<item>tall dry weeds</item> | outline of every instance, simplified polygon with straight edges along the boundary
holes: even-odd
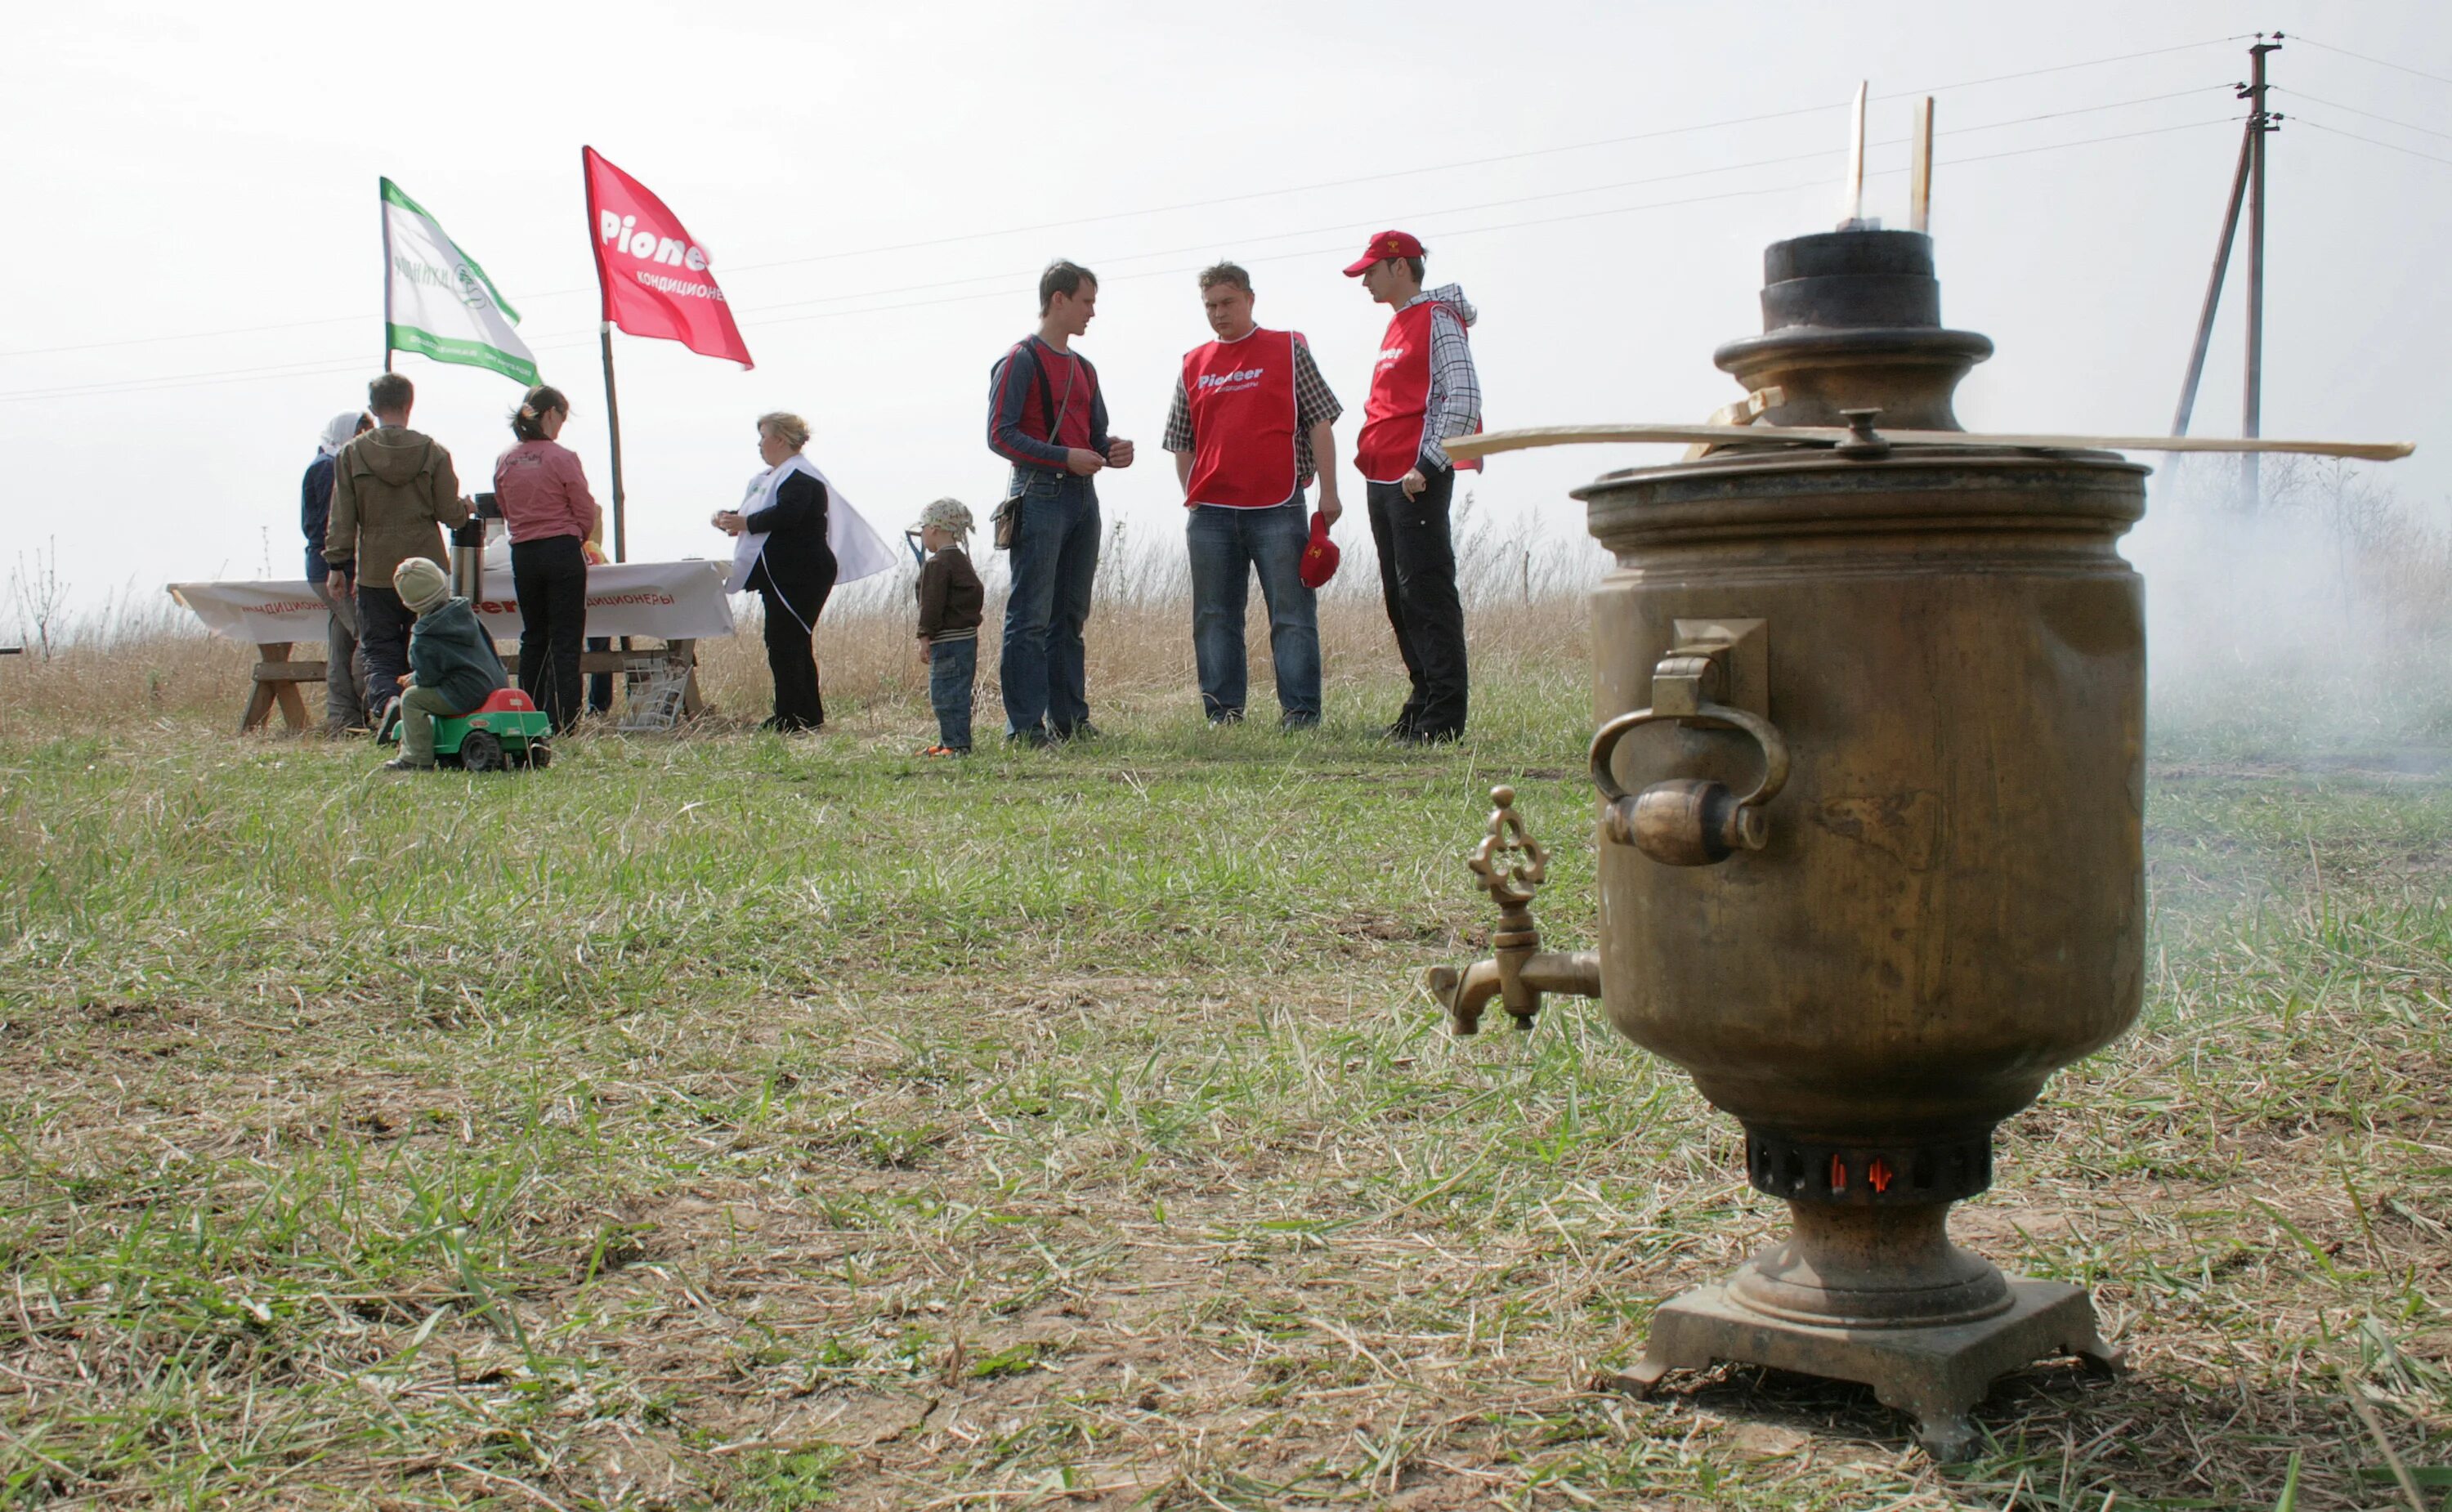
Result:
[[[212,637],[169,599],[129,584],[55,629],[56,655],[0,663],[0,734],[57,738],[158,722],[236,726],[257,654],[252,646]],[[1508,668],[1580,664],[1589,651],[1582,597],[1607,561],[1590,540],[1532,540],[1468,495],[1456,511],[1457,554],[1472,651],[1480,676],[1504,676]],[[1197,710],[1188,570],[1181,540],[1116,524],[1104,545],[1087,646],[1094,717]],[[903,566],[838,592],[821,618],[817,640],[823,684],[831,705],[861,708],[927,735],[926,672],[914,639],[913,567]],[[1383,611],[1376,562],[1358,511],[1340,528],[1345,553],[1339,574],[1318,596],[1323,659],[1331,699],[1366,697],[1404,677]],[[701,642],[701,682],[717,730],[763,717],[771,697],[755,599],[736,599],[737,635]],[[994,724],[997,650],[1008,581],[1004,556],[984,548],[976,555],[989,592],[979,691],[981,727]],[[1272,686],[1265,609],[1255,587],[1246,627],[1255,707],[1266,707]],[[303,685],[310,723],[321,723],[322,689]],[[299,658],[320,656],[320,646],[299,645]]]

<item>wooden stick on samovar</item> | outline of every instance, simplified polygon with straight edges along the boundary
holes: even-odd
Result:
[[[1832,448],[1864,438],[1856,428],[1803,425],[1749,425],[1719,423],[1601,423],[1521,428],[1456,437],[1442,444],[1452,455],[1468,460],[1504,452],[1575,444],[1628,443],[1698,443],[1715,447],[1782,443]],[[2121,435],[1999,434],[1913,429],[1879,431],[1876,439],[1896,446],[1939,446],[1960,448],[2137,451],[2174,453],[2281,453],[2377,461],[2401,460],[2414,453],[2415,443]]]

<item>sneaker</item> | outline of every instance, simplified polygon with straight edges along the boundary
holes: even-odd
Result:
[[[1043,728],[1033,728],[1009,732],[1004,738],[1009,746],[1017,745],[1034,749],[1043,749],[1051,745],[1051,738]]]
[[[931,745],[918,754],[924,758],[933,758],[949,756],[965,756],[971,754],[971,747],[953,747],[939,743]]]
[[[1280,717],[1279,729],[1287,733],[1316,730],[1320,723],[1320,717],[1315,714],[1288,712]]]
[[[1245,721],[1245,711],[1240,708],[1230,708],[1216,711],[1208,715],[1208,723],[1213,726],[1239,725]]]
[[[1103,733],[1085,717],[1073,726],[1053,732],[1052,738],[1058,742],[1092,741],[1103,738]]]
[[[1424,728],[1414,727],[1390,736],[1392,742],[1402,745],[1421,747],[1452,743],[1460,739],[1462,732],[1460,728]]]
[[[438,764],[433,762],[419,763],[401,757],[384,763],[375,770],[382,773],[396,774],[432,772],[438,770]]]

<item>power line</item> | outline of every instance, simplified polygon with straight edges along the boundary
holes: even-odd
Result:
[[[1784,185],[1722,191],[1716,193],[1452,229],[1440,234],[1450,239],[1730,200],[1828,188],[1828,181],[1818,178]],[[363,362],[342,359],[329,368],[219,379],[210,374],[180,375],[173,381],[129,380],[120,387],[108,383],[69,391],[30,390],[0,395],[0,403],[19,403],[59,398],[84,398],[206,385],[220,382],[248,382],[363,371]],[[825,310],[759,322],[749,329],[1013,297],[1019,285],[1010,285],[989,290],[845,309]],[[1948,166],[1956,167],[2231,124],[2240,118],[2225,117],[1944,160]],[[1314,258],[1340,251],[1345,244],[1333,243],[1244,258],[1248,265]],[[1195,270],[1187,265],[1113,275],[1104,282],[1117,284],[1177,275]],[[536,352],[575,349],[589,344],[590,337],[536,344]],[[912,285],[911,293],[947,285]],[[1875,171],[1877,177],[1906,170],[1893,168]]]
[[[1483,202],[1373,216],[1374,221],[1416,222],[1440,216],[1513,206],[1830,157],[1842,149],[1833,147],[1741,163]],[[875,298],[1009,278],[1009,271],[968,278],[941,281],[739,308],[742,315],[762,315],[862,298]],[[2204,88],[1998,121],[1954,129],[1956,137],[2043,121],[2164,101],[2206,92]],[[1215,250],[1221,244],[1215,238],[1200,243],[1138,253],[1095,257],[1102,265]],[[1239,243],[1269,242],[1352,229],[1363,222],[1342,222],[1232,239]],[[1908,139],[1903,136],[1870,144],[1884,147],[1907,145]],[[2218,87],[2227,94],[2231,86]]]
[[[1752,115],[1398,170],[1098,215],[730,266],[726,272],[754,271],[818,262],[918,249],[1295,194],[1651,140],[1808,115],[1845,108],[1837,102]],[[2191,50],[2239,40],[2225,36],[1875,96],[1885,101],[1946,92]],[[59,354],[356,323],[367,318],[362,314],[271,324],[0,351],[0,359]],[[521,293],[522,301],[548,299],[591,291],[581,287]]]
[[[2448,133],[2313,96],[2298,90],[2286,90],[2277,85],[2275,92],[2288,92],[2296,98],[2403,128],[2452,141],[2452,133]]]
[[[2190,122],[2021,148],[1964,157],[1939,158],[1936,166],[1955,166],[2017,157],[2071,147],[2116,142],[2201,128],[2210,126],[2235,124],[2244,119],[2241,115]]]
[[[1419,220],[1541,202],[1807,161],[1829,156],[1834,149],[1818,150],[1499,200],[1414,210],[1389,217],[1397,220]],[[259,376],[313,376],[323,372],[353,370],[353,364],[346,359],[312,359],[263,366],[133,379],[97,380],[86,384],[51,385],[0,394],[0,401],[122,391],[121,385],[133,383],[187,387],[190,380],[239,379]],[[921,292],[1010,278],[1003,272],[959,279],[932,281],[880,289],[869,289],[772,304],[737,307],[742,317],[762,316],[817,305]],[[1954,137],[2085,114],[2129,108],[2200,94],[2209,86],[2002,120],[1956,128]],[[1101,264],[1130,263],[1206,251],[1218,245],[1213,240],[1198,244],[1097,258]],[[1349,229],[1359,222],[1340,222],[1237,239],[1266,243]],[[585,337],[573,339],[550,338],[531,344],[533,350],[545,351],[585,344]],[[1710,195],[1665,203],[1672,205],[1706,203],[1730,196]],[[895,309],[914,306],[900,304],[866,307],[840,313],[863,313],[872,308]],[[1905,144],[1905,137],[1871,144],[1879,147]],[[1138,275],[1113,275],[1108,282],[1120,282]],[[2082,142],[2021,150],[2049,150],[2058,146],[2086,145]],[[1953,158],[1945,161],[1959,163],[1984,160],[1980,158]],[[1254,258],[1246,261],[1272,261],[1275,258]],[[2087,140],[2120,140],[2117,136]],[[789,323],[767,320],[766,324]]]
[[[747,271],[937,246],[959,242],[1027,233],[1339,187],[1387,179],[1482,166],[1778,120],[1845,108],[1839,101],[1826,104],[1492,156],[1389,173],[1359,176],[1132,210],[978,232],[735,265],[730,271]],[[1874,98],[1887,101],[1965,88],[2220,45],[2238,38],[2225,37],[1888,94]]]
[[[2410,74],[2441,84],[2452,85],[2452,77],[2447,77],[2389,61],[2356,52],[2311,38],[2301,32],[2292,32],[2291,40],[2364,62],[2376,66]]]
[[[1458,169],[1790,118],[1843,108],[1837,102],[1471,159],[1159,206],[890,244],[882,244],[758,263],[728,265],[724,271],[729,274],[900,252],[1182,211]],[[44,355],[358,322],[366,317],[352,315],[292,323],[41,348],[0,351],[0,358]],[[590,292],[584,286],[521,294],[524,302]]]
[[[1452,229],[1440,233],[1443,238],[1457,239],[1507,230],[1568,223],[1629,213],[1828,187],[1828,181],[1820,178],[1786,185],[1723,191],[1717,193]],[[1950,167],[2237,123],[2240,117],[2226,117],[1986,154],[1943,160]],[[1011,296],[1012,286],[978,293],[854,309],[822,311],[761,322],[761,327]],[[1339,251],[1343,242],[1244,258],[1248,265],[1318,257]],[[1116,275],[1108,282],[1118,283],[1176,275],[1196,270],[1188,265]],[[1874,177],[1904,172],[1905,168],[1877,169]]]
[[[1956,89],[2046,75],[2073,69],[2102,66],[2244,40],[2252,34],[2235,34],[2230,36],[2054,66],[1872,97],[1878,100],[1888,100],[1946,92]]]
[[[2324,125],[2302,115],[2293,115],[2290,119],[2296,124],[2317,130],[2364,143],[2427,161],[2452,167],[2452,159],[2439,156]]]

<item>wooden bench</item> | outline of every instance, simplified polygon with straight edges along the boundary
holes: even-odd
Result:
[[[259,658],[253,669],[250,689],[238,728],[241,736],[265,726],[277,706],[288,730],[302,733],[310,727],[298,684],[326,682],[328,673],[327,660],[291,660],[292,642],[258,643]],[[665,660],[687,668],[682,708],[683,717],[695,717],[704,709],[696,676],[695,639],[684,638],[669,641],[659,651],[584,651],[579,658],[582,676],[629,673],[634,658],[662,656]],[[515,651],[500,654],[507,675],[516,679],[519,656]]]

